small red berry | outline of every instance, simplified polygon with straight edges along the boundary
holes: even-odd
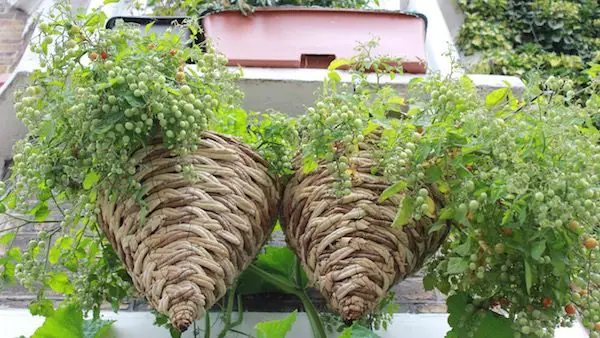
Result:
[[[510,237],[513,235],[513,229],[511,228],[503,228],[502,231],[503,232],[505,236]]]
[[[548,298],[549,297],[544,297],[542,301],[543,306],[546,308],[547,308],[551,307],[553,302],[552,299]]]
[[[565,311],[569,316],[573,316],[575,315],[577,311],[575,306],[573,304],[569,304],[565,306]]]
[[[588,249],[595,249],[597,246],[598,248],[598,242],[595,238],[589,237],[584,242],[584,246]]]
[[[95,61],[97,59],[98,55],[96,52],[91,52],[89,56],[92,61]]]
[[[104,61],[108,56],[106,52],[102,52],[101,55],[101,57]]]

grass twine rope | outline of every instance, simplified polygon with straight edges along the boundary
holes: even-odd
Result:
[[[441,230],[428,234],[429,226],[435,221],[425,216],[418,221],[413,219],[403,227],[391,227],[403,197],[399,193],[380,204],[378,200],[381,193],[389,186],[382,177],[371,174],[374,161],[365,144],[361,144],[359,153],[350,159],[350,167],[355,167],[350,195],[340,198],[334,196],[332,186],[335,180],[326,169],[326,163],[320,163],[316,170],[307,174],[303,173],[300,161],[295,175],[286,187],[282,204],[284,232],[288,243],[299,257],[312,285],[323,294],[332,310],[340,314],[345,321],[358,320],[363,314],[372,312],[381,301],[392,286],[420,268],[426,258],[437,250],[446,236],[449,229],[446,225]],[[436,215],[440,208],[439,199],[435,198]]]
[[[199,148],[195,153],[183,156],[173,156],[160,144],[151,145],[133,155],[141,163],[135,176],[147,191],[143,198],[149,211],[142,225],[139,216],[140,207],[133,197],[112,202],[106,194],[99,199],[101,212],[99,217],[101,226],[132,278],[136,289],[146,297],[153,308],[163,314],[168,315],[173,326],[183,332],[220,298],[224,295],[235,279],[253,259],[272,231],[280,199],[280,188],[267,172],[267,163],[251,149],[233,138],[205,131],[201,136]],[[197,183],[186,180],[181,172],[176,171],[176,165],[192,164],[199,177]]]

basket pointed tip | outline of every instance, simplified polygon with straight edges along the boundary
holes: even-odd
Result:
[[[195,317],[193,312],[187,309],[179,309],[178,311],[174,311],[171,317],[171,325],[175,328],[180,332],[184,332],[191,326],[193,321],[194,321]]]

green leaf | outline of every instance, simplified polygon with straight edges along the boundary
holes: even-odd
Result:
[[[146,25],[143,32],[148,33],[155,23],[155,21],[153,21],[147,24]],[[110,0],[113,1],[117,1],[118,3],[118,0]]]
[[[49,274],[48,286],[54,291],[61,294],[72,294],[74,290],[73,286],[69,280],[68,276],[63,272],[55,272]]]
[[[435,275],[429,274],[423,278],[423,284],[424,288],[426,291],[430,291],[434,289],[437,282],[437,277],[436,279]]]
[[[104,5],[105,5],[113,3],[117,3],[120,1],[118,0],[104,0]]]
[[[344,329],[344,330],[338,338],[381,338],[371,330],[361,325],[356,322],[355,321],[351,327],[348,327]]]
[[[531,252],[532,258],[537,261],[540,260],[546,248],[546,241],[544,240],[537,242],[533,245]]]
[[[100,177],[98,173],[91,171],[85,177],[83,183],[83,187],[85,190],[89,190],[90,189],[99,181]]]
[[[115,321],[113,320],[107,320],[98,319],[94,320],[85,320],[83,323],[83,338],[101,338],[105,336],[108,332]]]
[[[514,331],[512,328],[512,322],[506,318],[499,315],[491,311],[487,311],[486,315],[481,322],[479,329],[474,336],[477,338],[497,338],[514,337]]]
[[[318,163],[311,157],[304,157],[303,162],[303,172],[305,173],[309,173],[313,171],[318,168]]]
[[[44,54],[45,55],[47,55],[48,51],[48,49],[49,41],[45,39],[42,42],[41,47]]]
[[[394,96],[394,97],[389,98],[387,103],[390,104],[404,105],[405,103],[405,99],[402,97],[398,96]]]
[[[444,220],[453,219],[455,213],[453,208],[449,207],[446,207],[440,210],[439,220]]]
[[[341,78],[337,71],[331,71],[329,72],[328,73],[328,78],[333,81],[336,82],[340,82],[341,80]]]
[[[363,136],[365,136],[371,133],[379,127],[379,125],[371,120],[369,120],[367,126],[363,131]]]
[[[85,26],[94,29],[98,27],[104,26],[107,17],[106,15],[102,10],[91,15],[89,19],[86,21]]]
[[[266,271],[295,283],[295,273],[296,255],[287,247],[283,247],[267,246],[264,252],[259,255],[254,263],[258,267]],[[250,271],[246,269],[238,279],[238,285],[236,292],[243,294],[251,294],[267,292],[284,292],[273,285],[272,285]],[[301,284],[303,287],[307,285],[309,279],[301,268]]]
[[[83,324],[83,314],[80,308],[74,305],[69,305],[58,308],[51,317],[47,317],[42,326],[35,331],[31,338],[54,338],[58,337],[63,338],[80,338],[84,337],[82,328]]]
[[[294,311],[289,315],[285,318],[281,320],[268,321],[259,323],[255,325],[256,331],[256,338],[284,338],[291,329],[292,326],[296,320],[297,316],[297,311]]]
[[[45,220],[48,216],[50,211],[47,204],[45,203],[41,205],[40,206],[36,211],[35,214],[35,221],[41,222]]]
[[[336,59],[332,61],[328,67],[328,70],[334,70],[339,68],[339,67],[351,65],[352,61],[347,59]]]
[[[460,84],[465,88],[470,90],[475,89],[475,84],[468,76],[464,75],[459,78],[459,80]]]
[[[442,169],[437,166],[431,166],[425,170],[425,179],[427,183],[434,183],[438,182],[441,178],[443,174]]]
[[[14,232],[8,232],[0,237],[0,245],[3,245],[8,244],[13,241],[13,240],[16,236],[16,233]]]
[[[421,77],[415,77],[410,80],[408,84],[408,89],[411,90],[413,89],[419,84],[425,80],[425,78]]]
[[[469,241],[466,242],[456,247],[453,251],[458,255],[462,257],[466,257],[466,256],[470,255],[471,247],[471,242]]]
[[[383,202],[389,198],[405,189],[407,186],[407,182],[405,181],[399,181],[385,189],[381,194],[379,198],[379,203]]]
[[[121,96],[127,101],[127,103],[132,107],[140,107],[144,105],[144,101],[141,99],[132,95],[131,93],[128,93]],[[169,88],[166,89],[169,91]],[[119,116],[122,116],[120,113]]]
[[[526,283],[527,293],[530,294],[531,288],[533,284],[533,275],[532,268],[526,258],[524,262],[525,266],[525,279]]]
[[[39,315],[40,316],[47,317],[52,316],[54,312],[54,308],[52,303],[50,300],[46,299],[42,299],[40,300],[31,302],[28,307],[31,314],[31,315],[35,316]]]
[[[6,210],[6,206],[2,203],[0,203],[0,214],[4,213]]]
[[[451,275],[455,274],[459,274],[463,273],[467,270],[469,266],[469,262],[465,259],[456,257],[451,257],[448,262],[447,274]]]
[[[496,89],[486,96],[485,103],[486,101],[486,106],[491,107],[492,107],[498,104],[508,96],[509,90],[509,89],[505,87],[505,88]]]
[[[414,202],[414,198],[405,196],[402,202],[402,206],[400,207],[392,225],[394,227],[400,227],[406,225],[409,221],[412,214],[413,206]]]

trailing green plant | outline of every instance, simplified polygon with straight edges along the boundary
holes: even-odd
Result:
[[[0,259],[1,286],[18,282],[38,296],[29,306],[30,313],[47,317],[47,323],[64,309],[83,314],[92,313],[93,320],[98,321],[102,304],[110,303],[116,312],[125,297],[137,297],[131,280],[105,236],[99,229],[96,201],[100,192],[118,196],[132,194],[141,206],[140,219],[144,219],[144,190],[134,177],[139,166],[132,154],[143,147],[160,142],[176,156],[196,151],[203,131],[223,132],[242,139],[272,164],[271,174],[279,177],[291,171],[287,158],[291,157],[296,133],[294,121],[274,112],[267,114],[248,113],[240,108],[241,93],[234,83],[240,72],[225,68],[226,59],[208,44],[190,45],[200,31],[195,19],[161,34],[151,33],[151,24],[144,27],[118,22],[113,30],[103,28],[107,17],[100,9],[89,14],[73,14],[70,4],[61,1],[49,12],[40,25],[41,34],[33,40],[31,49],[39,55],[41,68],[33,71],[28,87],[16,94],[15,111],[27,128],[28,134],[14,146],[12,173],[7,185],[0,181],[0,212],[3,222],[0,231],[0,244],[6,249]],[[17,234],[26,227],[39,233],[25,248],[17,247]],[[190,166],[182,162],[178,169],[192,181],[197,179]],[[55,310],[53,302],[47,297],[49,292],[65,297],[63,304]],[[183,40],[178,32],[185,29],[192,33],[189,41]]]
[[[552,75],[572,79],[577,88],[585,88],[590,79],[584,71],[586,64],[600,63],[600,4],[594,0],[572,0],[550,1],[543,0],[525,1],[498,0],[494,1],[470,0],[460,0],[459,4],[465,15],[465,22],[461,27],[457,41],[463,52],[468,55],[478,52],[482,52],[481,60],[474,66],[475,71],[495,74],[523,76],[533,72],[541,73],[542,78]],[[581,93],[584,100],[590,96],[585,93]]]
[[[391,185],[381,194],[380,201],[401,192],[403,198],[392,226],[404,227],[412,217],[418,219],[425,214],[437,220],[428,231],[433,232],[452,222],[452,231],[440,254],[428,266],[428,274],[424,281],[427,289],[437,288],[448,295],[449,322],[452,328],[447,337],[553,337],[556,326],[570,326],[579,313],[591,337],[598,337],[600,328],[600,274],[598,239],[600,235],[600,135],[590,116],[597,115],[600,104],[596,81],[589,84],[591,96],[583,106],[575,104],[576,92],[572,81],[551,77],[539,86],[531,85],[522,98],[517,98],[508,87],[495,90],[482,100],[469,77],[454,78],[437,75],[412,80],[409,85],[409,100],[400,99],[391,86],[357,73],[353,86],[340,82],[340,76],[331,73],[319,102],[303,117],[301,137],[305,172],[313,171],[320,160],[329,163],[328,171],[336,178],[335,189],[339,197],[348,194],[354,178],[354,169],[347,159],[358,154],[358,142],[363,143],[361,149],[380,161],[371,173],[384,177]],[[430,186],[443,196],[444,208],[434,215]],[[331,66],[352,65],[354,61],[337,61]],[[368,139],[374,132],[380,135],[370,144]],[[399,109],[404,103],[410,104],[410,110]]]

